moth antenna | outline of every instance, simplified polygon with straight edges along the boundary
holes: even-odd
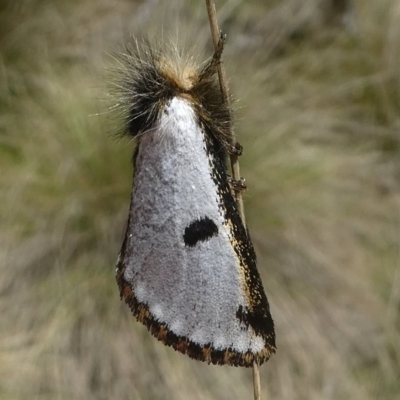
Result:
[[[218,73],[218,66],[221,62],[221,58],[226,41],[226,35],[221,32],[216,49],[215,50],[211,60],[205,67],[201,72],[198,78],[198,80],[208,79],[212,76]]]

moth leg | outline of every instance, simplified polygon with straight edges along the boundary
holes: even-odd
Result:
[[[198,78],[198,81],[202,81],[204,79],[208,79],[217,73],[217,69],[220,62],[221,62],[221,58],[225,44],[227,39],[227,35],[220,31],[220,35],[217,46],[215,50],[212,58],[210,61],[204,68],[201,72]]]
[[[243,147],[240,143],[236,142],[233,144],[229,144],[228,148],[227,149],[228,153],[231,155],[241,156],[243,153]]]
[[[240,192],[246,190],[247,188],[246,182],[244,178],[242,176],[241,178],[237,180],[231,177],[229,177],[228,180],[228,182],[233,192]]]

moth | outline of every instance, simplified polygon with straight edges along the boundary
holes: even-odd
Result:
[[[269,305],[257,268],[256,255],[248,233],[241,220],[230,185],[226,169],[226,159],[230,144],[229,134],[231,111],[223,102],[216,74],[224,43],[222,38],[210,62],[202,66],[197,65],[192,58],[151,45],[147,41],[135,42],[127,49],[123,63],[124,75],[119,85],[120,95],[126,115],[126,134],[136,139],[136,147],[133,158],[134,171],[128,222],[125,236],[116,266],[116,277],[121,296],[129,306],[134,316],[161,342],[194,359],[214,364],[251,367],[254,361],[261,365],[276,351],[274,326]]]

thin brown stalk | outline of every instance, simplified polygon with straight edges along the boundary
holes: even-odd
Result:
[[[259,367],[256,361],[254,361],[252,371],[253,369],[253,380],[254,396],[254,400],[261,400],[261,387],[260,376]]]
[[[212,37],[215,49],[217,49],[220,36],[215,5],[212,0],[206,0],[207,9],[209,18]],[[218,66],[218,73],[222,96],[223,102],[228,106],[230,105],[229,90],[225,71],[222,60],[221,60]],[[261,400],[261,388],[259,367],[256,361],[253,364],[253,376],[254,396],[254,400]],[[237,181],[241,180],[238,156],[239,155],[230,153],[230,160],[233,179]],[[245,218],[244,208],[241,190],[235,190],[236,201],[243,224],[246,225]],[[236,141],[232,125],[230,126],[231,142],[234,149]]]
[[[211,0],[206,0],[207,9],[209,18],[213,42],[215,49],[217,49],[220,36],[215,6],[214,2]],[[223,102],[228,106],[230,105],[229,90],[225,71],[222,59],[218,66],[218,73]],[[238,155],[230,153],[230,161],[233,179],[240,180],[240,168],[238,159]],[[241,190],[236,190],[235,193],[236,200],[240,215],[245,226],[245,216]],[[232,124],[230,128],[231,136],[231,143],[234,149],[236,142],[234,134]]]

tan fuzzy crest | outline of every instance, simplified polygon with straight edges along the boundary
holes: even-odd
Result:
[[[184,63],[180,65],[168,58],[161,56],[159,63],[159,67],[160,71],[164,76],[168,80],[174,85],[182,90],[182,91],[187,92],[191,90],[198,77],[199,73],[198,69],[194,64]]]

